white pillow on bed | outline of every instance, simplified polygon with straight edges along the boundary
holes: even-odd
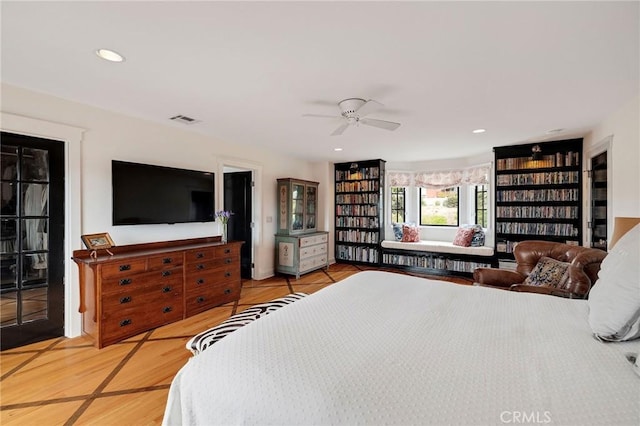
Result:
[[[640,337],[640,224],[634,227],[622,237],[604,259],[596,282],[589,294],[589,324],[596,337],[606,341],[618,341],[631,340]]]

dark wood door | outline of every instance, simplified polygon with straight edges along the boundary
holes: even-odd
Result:
[[[234,213],[230,218],[228,225],[228,236],[229,240],[244,241],[241,251],[241,277],[244,279],[252,279],[252,260],[251,256],[252,240],[252,172],[248,171],[244,172],[230,172],[224,174],[224,209],[232,211]]]
[[[64,331],[64,170],[64,142],[55,141],[2,132],[0,140],[1,152],[0,160],[1,198],[0,270],[1,274],[0,300],[1,310],[1,349],[7,349],[63,335]]]

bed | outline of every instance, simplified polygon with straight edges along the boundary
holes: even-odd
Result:
[[[189,360],[174,378],[170,389],[163,425],[259,424],[397,424],[412,425],[536,423],[585,425],[592,424],[640,425],[640,381],[626,355],[640,351],[640,341],[604,343],[595,339],[589,326],[587,301],[513,292],[477,286],[467,286],[385,272],[363,271],[244,326]]]

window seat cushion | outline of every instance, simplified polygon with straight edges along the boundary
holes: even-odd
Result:
[[[442,253],[482,256],[493,256],[494,252],[494,248],[485,246],[477,247],[470,246],[468,247],[456,246],[451,242],[439,241],[421,240],[418,242],[400,242],[392,240],[384,240],[381,244],[382,247],[387,249],[404,250],[418,251]]]

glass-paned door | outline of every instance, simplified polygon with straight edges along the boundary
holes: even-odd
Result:
[[[305,225],[305,229],[310,230],[316,229],[316,218],[317,194],[317,190],[316,186],[307,185],[306,188],[306,194]]]
[[[291,230],[294,231],[298,230],[302,230],[304,226],[304,208],[305,184],[292,184],[291,211],[292,218],[291,223]]]
[[[591,158],[591,247],[607,251],[607,201],[608,197],[607,188],[607,153],[606,151]]]
[[[0,282],[1,334],[2,350],[41,340],[63,335],[64,321],[64,257],[64,143],[2,132],[1,137],[0,166],[1,190],[0,233]]]

